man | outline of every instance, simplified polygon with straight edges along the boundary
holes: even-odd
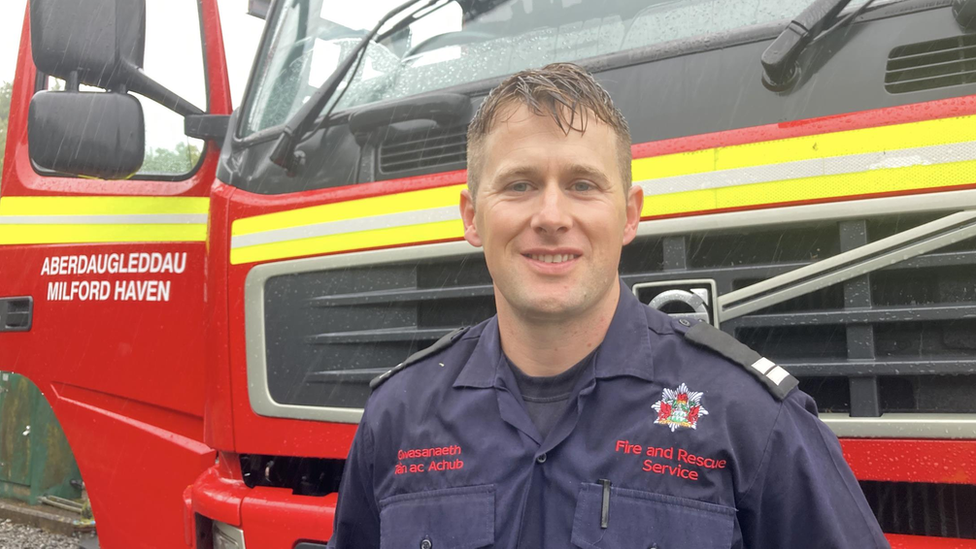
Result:
[[[340,489],[333,548],[597,548],[871,548],[888,546],[832,434],[817,418],[814,404],[784,370],[709,325],[674,320],[641,304],[616,275],[622,247],[635,238],[643,202],[642,189],[631,186],[630,136],[625,120],[593,78],[574,65],[556,64],[511,76],[488,96],[468,130],[468,184],[460,203],[466,241],[482,248],[494,283],[497,316],[477,326],[452,334],[377,379],[351,450]]]

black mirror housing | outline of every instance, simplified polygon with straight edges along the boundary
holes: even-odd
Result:
[[[30,158],[40,168],[69,174],[107,179],[125,179],[137,172],[143,163],[145,151],[145,126],[142,106],[136,98],[128,94],[93,92],[53,92],[45,91],[34,94],[29,107],[28,140]]]
[[[34,63],[40,72],[67,80],[70,74],[77,71],[79,83],[110,89],[126,85],[134,69],[143,66],[146,26],[146,0],[30,0],[31,47]]]

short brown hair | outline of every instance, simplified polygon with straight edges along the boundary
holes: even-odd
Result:
[[[570,131],[585,132],[589,114],[594,115],[613,130],[618,138],[618,160],[625,191],[630,188],[632,182],[631,161],[631,138],[628,125],[621,112],[615,107],[609,94],[590,74],[577,65],[570,63],[552,63],[540,69],[524,70],[512,75],[491,91],[468,126],[467,133],[467,162],[468,186],[474,196],[477,192],[478,178],[482,165],[484,140],[493,128],[499,113],[506,107],[513,105],[524,105],[537,115],[552,117],[560,129],[568,135]]]

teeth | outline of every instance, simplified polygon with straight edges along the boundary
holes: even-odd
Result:
[[[577,258],[578,256],[573,254],[537,255],[533,254],[529,256],[535,260],[548,263],[560,263],[568,261]]]

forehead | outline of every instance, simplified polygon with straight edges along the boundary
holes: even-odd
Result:
[[[583,115],[577,112],[572,124],[575,129],[582,126],[581,116],[585,116],[585,131],[561,129],[549,113],[537,114],[523,104],[501,108],[483,142],[484,175],[491,178],[501,165],[523,164],[527,163],[537,165],[544,161],[557,161],[561,164],[590,164],[595,168],[612,172],[616,162],[616,136],[612,129],[589,111]],[[608,172],[607,177],[617,175]],[[564,120],[564,128],[569,117]]]
[[[605,134],[613,134],[612,129],[590,110],[585,108],[581,108],[575,112],[564,106],[559,106],[559,114],[561,119],[562,127],[556,121],[553,114],[547,108],[538,113],[522,102],[513,101],[499,106],[490,123],[486,137],[490,137],[502,134],[521,133],[527,131],[546,131],[556,138],[581,137],[588,133]],[[570,126],[574,129],[567,131]],[[578,130],[584,127],[584,131]]]

